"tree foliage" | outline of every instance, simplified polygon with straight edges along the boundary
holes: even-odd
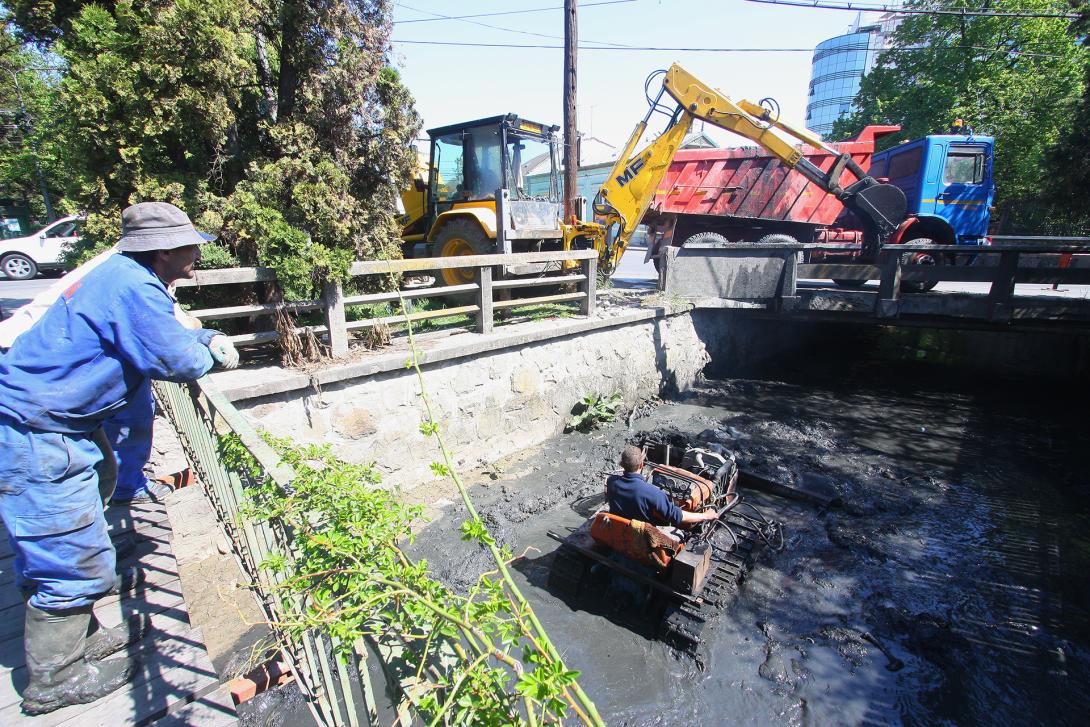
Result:
[[[56,94],[58,75],[51,70],[52,59],[34,47],[22,47],[9,32],[0,35],[0,198],[25,207],[38,219],[45,219],[45,209],[39,182],[39,172],[48,189],[60,190],[64,172],[51,124],[51,110]],[[53,199],[54,207],[59,200]]]
[[[1050,218],[1059,221],[1062,226],[1056,228],[1055,232],[1072,232],[1083,235],[1090,234],[1090,195],[1086,194],[1090,186],[1090,64],[1086,65],[1083,95],[1069,130],[1052,150],[1047,160],[1048,175],[1045,186],[1049,203]],[[1080,11],[1080,18],[1072,24],[1072,33],[1081,38],[1084,47],[1090,46],[1090,4],[1083,0],[1068,0],[1073,8]]]
[[[891,48],[880,55],[875,69],[863,79],[855,104],[857,112],[835,125],[832,136],[845,139],[869,123],[896,123],[903,127],[888,143],[946,131],[955,119],[962,119],[976,131],[996,137],[995,173],[998,203],[1004,217],[1019,213],[1042,198],[1047,156],[1071,125],[1083,90],[1088,54],[1078,43],[1069,22],[1061,18],[1041,18],[912,14],[906,17],[893,35]],[[982,7],[999,11],[1071,11],[1068,3],[1061,0],[989,0]],[[942,7],[982,9],[979,0],[943,0]],[[907,6],[925,8],[937,4],[930,0],[909,0]]]
[[[420,124],[410,95],[389,63],[390,0],[175,0],[119,0],[115,2],[14,2],[10,8],[19,38],[49,48],[63,67],[48,114],[66,164],[65,192],[69,200],[89,213],[83,255],[116,239],[121,209],[140,200],[167,200],[188,210],[200,227],[221,233],[221,240],[242,263],[274,265],[289,297],[309,297],[324,279],[344,280],[352,259],[399,256],[399,231],[394,220],[396,195],[411,173],[416,156],[410,144]]]

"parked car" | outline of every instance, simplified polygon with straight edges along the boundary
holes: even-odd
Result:
[[[70,245],[78,239],[83,218],[78,216],[68,216],[53,222],[34,234],[0,241],[0,270],[8,279],[23,280],[33,278],[39,271],[62,268],[61,256],[66,245]]]

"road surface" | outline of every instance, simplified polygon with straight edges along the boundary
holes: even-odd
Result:
[[[17,308],[31,301],[35,296],[55,283],[57,279],[53,277],[38,277],[30,280],[16,281],[0,277],[0,317],[7,318]]]
[[[618,267],[611,279],[612,283],[615,287],[632,288],[657,288],[658,274],[652,262],[644,262],[644,257],[647,249],[643,247],[630,247],[624,254]]]

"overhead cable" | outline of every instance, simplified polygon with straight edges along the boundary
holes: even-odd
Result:
[[[563,10],[565,6],[552,6],[537,8],[472,14],[456,16],[447,16],[428,18],[393,21],[392,25],[452,20],[458,20],[474,18],[524,14],[556,10]],[[608,0],[597,2],[579,4],[579,9],[597,6],[633,3],[637,0]],[[394,5],[421,12],[427,12],[398,3],[394,3]]]
[[[436,16],[434,19],[439,20],[458,20],[465,23],[493,30],[545,38],[562,40],[563,36],[552,35],[493,25],[446,15],[413,7],[399,2],[398,6],[411,10]],[[618,47],[628,47],[623,44],[585,39],[585,42]]]
[[[732,53],[748,53],[815,52],[815,48],[736,47],[643,47],[631,46],[613,47],[591,46],[578,46],[579,50],[600,51],[693,52]],[[1015,48],[999,48],[988,46],[951,45],[905,48],[878,48],[858,49],[858,52],[929,52],[937,50],[975,50],[1013,54],[1029,57],[1063,57],[1059,54],[1054,54],[1025,51]],[[564,45],[526,44],[486,43],[445,41],[408,40],[394,38],[390,42],[408,44],[489,48],[511,48],[563,50]]]
[[[1061,12],[1017,11],[1008,11],[944,7],[928,8],[908,8],[896,5],[874,5],[866,3],[846,2],[823,2],[819,0],[745,0],[752,3],[819,9],[852,11],[857,12],[886,12],[894,14],[949,15],[968,17],[1052,18],[1075,20],[1082,16],[1078,13]]]

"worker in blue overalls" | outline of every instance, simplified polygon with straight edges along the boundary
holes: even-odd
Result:
[[[150,457],[155,409],[150,380],[133,394],[127,405],[104,423],[104,430],[110,443],[117,467],[116,485],[110,495],[110,501],[113,505],[157,501],[174,490],[168,485],[149,481],[143,471]]]
[[[99,483],[108,440],[101,429],[104,422],[147,387],[148,378],[176,381],[195,380],[218,362],[226,368],[237,366],[238,356],[228,338],[212,330],[189,330],[174,318],[174,301],[167,287],[174,281],[192,277],[201,244],[211,238],[196,231],[185,212],[165,202],[144,202],[124,210],[118,252],[67,289],[34,326],[18,337],[0,363],[0,512],[14,549],[16,582],[28,593],[24,642],[29,679],[21,705],[27,714],[40,714],[70,705],[93,701],[119,688],[129,680],[134,664],[128,659],[103,660],[103,656],[124,647],[126,638],[97,627],[92,605],[118,586],[114,550],[108,535]]]

